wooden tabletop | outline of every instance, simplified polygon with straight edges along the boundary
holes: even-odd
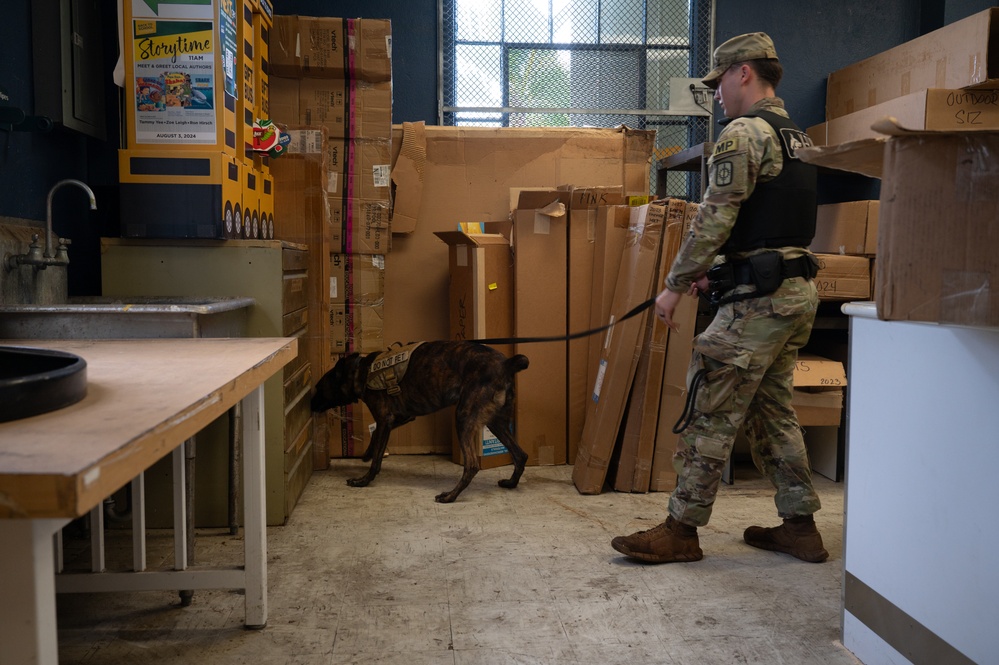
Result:
[[[0,339],[0,345],[57,349],[77,354],[87,361],[88,396],[72,406],[28,418],[0,424],[0,518],[73,518],[81,516],[249,394],[296,356],[297,340],[289,338],[184,339],[16,341]]]

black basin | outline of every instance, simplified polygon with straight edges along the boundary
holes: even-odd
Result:
[[[3,346],[0,350],[0,422],[33,416],[65,407],[84,399],[87,391],[86,364],[84,359],[71,353],[38,348]]]

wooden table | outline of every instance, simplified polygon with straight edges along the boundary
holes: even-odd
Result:
[[[0,636],[4,663],[56,663],[58,659],[55,604],[56,585],[54,535],[72,520],[82,516],[240,401],[244,416],[244,565],[229,568],[120,573],[138,581],[127,586],[108,584],[102,590],[121,588],[155,589],[244,588],[247,627],[263,627],[267,621],[263,382],[296,356],[297,340],[284,338],[4,341],[0,343],[65,350],[87,360],[88,395],[77,404],[38,416],[0,424],[0,590]],[[102,574],[87,575],[99,580]]]

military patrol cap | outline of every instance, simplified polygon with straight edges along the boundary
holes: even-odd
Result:
[[[714,89],[718,86],[720,77],[735,63],[758,59],[769,59],[778,60],[774,45],[770,37],[761,31],[737,36],[726,41],[715,49],[713,57],[714,69],[701,81],[708,87]]]

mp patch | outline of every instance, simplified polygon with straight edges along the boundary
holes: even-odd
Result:
[[[740,147],[740,137],[729,138],[720,140],[716,143],[712,155],[716,157],[721,155],[738,151]]]

